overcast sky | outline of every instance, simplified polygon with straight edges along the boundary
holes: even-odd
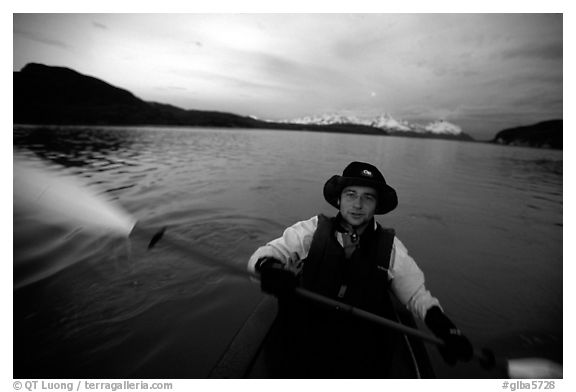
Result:
[[[144,100],[168,103],[187,109],[205,109],[225,111],[267,119],[288,119],[309,115],[338,112],[362,117],[388,113],[396,118],[424,124],[441,118],[459,125],[477,139],[489,139],[502,128],[562,117],[562,63],[563,57],[562,14],[182,14],[14,14],[14,70],[18,71],[29,62],[68,67],[130,91]]]

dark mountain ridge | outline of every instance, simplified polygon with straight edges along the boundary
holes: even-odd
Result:
[[[556,119],[529,125],[505,129],[497,133],[492,141],[493,143],[516,146],[522,146],[542,148],[563,149],[563,119]]]
[[[165,125],[216,126],[253,126],[250,118],[225,113],[202,111],[187,111],[173,106],[143,101],[129,92],[92,77],[83,75],[67,68],[46,66],[39,64],[28,64],[19,72],[14,72],[14,123],[89,125],[142,125],[146,124]]]

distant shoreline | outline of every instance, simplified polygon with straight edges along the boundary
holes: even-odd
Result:
[[[507,144],[495,142],[494,140],[463,139],[446,137],[430,136],[422,136],[398,133],[377,133],[365,132],[367,133],[357,132],[336,131],[329,129],[319,129],[297,128],[291,129],[256,127],[227,127],[205,126],[176,125],[172,124],[44,124],[22,123],[14,123],[13,128],[21,127],[26,128],[44,128],[48,129],[65,128],[86,128],[90,127],[113,128],[181,128],[201,129],[238,130],[273,131],[310,132],[315,133],[342,134],[366,136],[378,136],[420,139],[449,141],[479,143],[505,147],[509,147],[553,150],[562,151],[562,149],[547,147],[542,147],[518,144]]]
[[[60,128],[85,128],[90,127],[113,128],[191,128],[201,129],[240,130],[282,131],[339,134],[376,136],[393,137],[398,137],[418,139],[441,140],[481,143],[492,143],[488,139],[487,141],[466,138],[452,137],[449,135],[430,135],[432,136],[417,134],[414,135],[410,132],[376,132],[369,130],[365,131],[359,130],[346,130],[348,124],[343,124],[338,127],[331,125],[319,125],[281,124],[284,125],[294,125],[294,127],[235,127],[213,126],[205,126],[178,124],[78,124],[59,124],[55,123],[49,124],[27,123],[14,123],[12,127],[39,128],[53,129]]]

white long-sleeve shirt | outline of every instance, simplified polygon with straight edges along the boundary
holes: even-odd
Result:
[[[440,306],[439,301],[426,289],[424,275],[399,239],[394,237],[388,274],[392,290],[401,303],[405,306],[417,317],[424,321],[427,310],[433,306]],[[318,226],[318,217],[316,216],[308,220],[299,222],[287,228],[282,236],[257,249],[248,262],[248,270],[251,274],[256,275],[255,266],[258,260],[263,257],[272,257],[282,262],[286,268],[296,273],[300,272],[303,260],[308,256],[313,236]],[[342,233],[336,232],[336,237],[341,246],[343,246]]]

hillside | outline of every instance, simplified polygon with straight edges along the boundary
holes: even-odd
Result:
[[[46,124],[121,125],[138,125],[145,124],[234,127],[253,127],[255,123],[254,119],[227,113],[200,111],[188,111],[173,106],[143,101],[129,92],[92,77],[86,76],[66,68],[45,66],[40,64],[28,64],[19,72],[14,72],[14,123]]]
[[[493,143],[516,146],[523,146],[543,148],[563,149],[563,120],[550,120],[531,125],[505,129],[497,133],[492,141]]]

